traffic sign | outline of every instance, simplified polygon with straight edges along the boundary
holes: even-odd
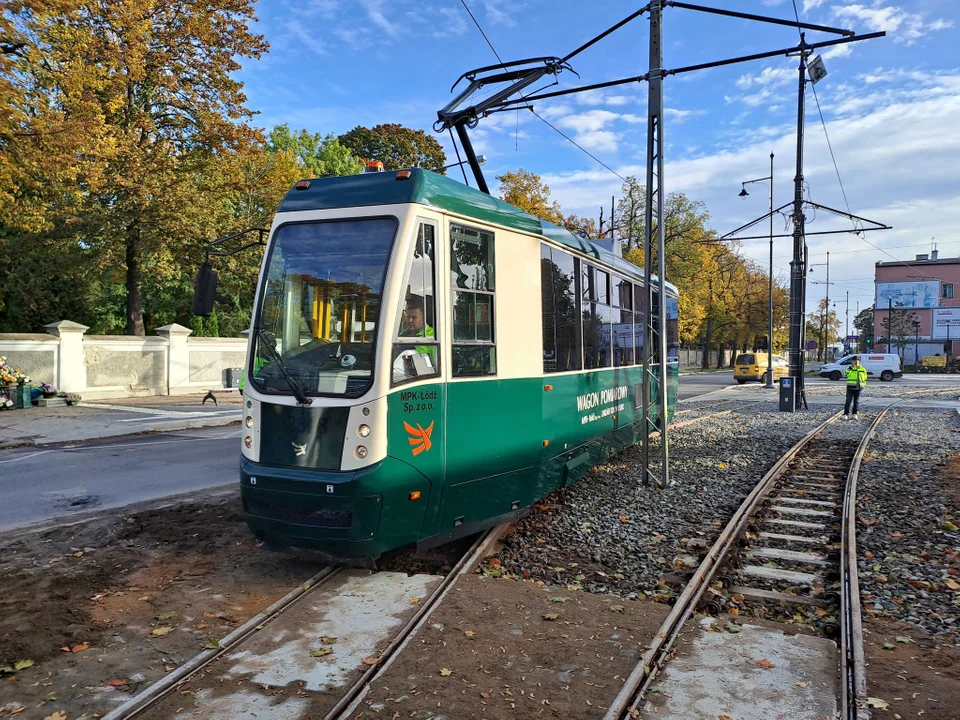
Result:
[[[807,344],[807,349],[810,350],[816,350],[818,346],[817,342],[813,340],[809,340]]]

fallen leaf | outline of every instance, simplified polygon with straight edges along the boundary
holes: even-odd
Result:
[[[542,618],[547,621],[556,621],[559,617],[559,613],[547,613],[542,615]]]
[[[492,695],[488,692],[481,692],[480,694],[482,698],[487,699],[489,699],[491,696]]]
[[[209,640],[201,646],[205,649],[220,649],[220,645],[218,640]]]
[[[336,637],[326,636],[321,636],[321,642],[325,645],[332,645],[336,643],[337,639]]]
[[[62,712],[58,711],[44,718],[44,720],[67,720],[67,716]]]
[[[960,583],[957,583],[954,579],[946,578],[945,583],[949,589],[954,590],[960,590]]]
[[[799,688],[807,688],[809,684],[808,682],[797,682],[796,684],[795,682],[795,686]]]
[[[77,558],[82,557],[84,553],[81,551],[79,551],[74,553],[73,552],[72,556]]]
[[[116,687],[126,686],[128,682],[126,679],[116,679],[105,682],[105,685]]]
[[[958,526],[953,523],[949,521],[945,521],[943,526],[947,531],[954,532],[958,530]]]
[[[173,628],[166,626],[161,626],[163,627],[158,627],[151,631],[151,636],[156,637],[161,637],[165,636],[171,632]]]
[[[733,616],[738,616],[739,614],[739,610],[738,608],[734,606],[730,606],[729,608],[728,606],[728,613]]]
[[[724,630],[731,633],[738,633],[742,630],[740,626],[732,623],[728,623],[724,625]]]
[[[888,642],[886,642],[882,644],[883,649],[891,650],[895,649],[895,645]]]
[[[727,466],[723,463],[719,463],[718,466],[719,469],[725,469],[726,467]]]
[[[421,600],[422,599],[418,597],[414,597],[408,602],[413,605],[419,604]]]
[[[719,715],[718,720],[732,720],[734,719],[730,716],[726,715]]]
[[[611,605],[609,609],[613,612],[621,613],[625,611],[625,607],[621,605]]]
[[[907,636],[896,636],[896,642],[901,643],[907,644],[915,642],[909,637]]]
[[[66,720],[66,716],[59,712],[56,713],[43,720],[50,720],[51,718],[54,720]],[[52,702],[57,700],[55,693],[49,693],[42,698],[44,702]]]
[[[24,659],[19,661],[18,661],[11,666],[0,666],[0,674],[14,674],[23,669],[30,667],[34,665],[34,660]]]
[[[889,704],[885,701],[879,698],[870,697],[865,701],[868,706],[877,708],[884,709],[888,708]]]
[[[170,611],[172,612],[162,613],[154,618],[160,621],[165,621],[173,619],[177,617],[178,613],[175,611]]]
[[[146,595],[139,598],[138,599],[139,602],[146,602],[152,600],[151,596]]]
[[[776,667],[773,663],[766,659],[762,659],[757,661],[756,665],[763,669],[772,669]]]
[[[13,716],[18,714],[22,712],[26,709],[25,706],[19,705],[21,706],[16,706],[10,709],[10,715]]]
[[[333,648],[326,647],[322,647],[311,652],[310,655],[313,657],[319,658],[333,653]]]
[[[84,642],[82,643],[73,645],[69,650],[73,653],[77,653],[85,651],[89,648],[89,642]]]
[[[569,599],[569,598],[561,596],[555,596],[557,597],[552,597],[551,596],[550,601],[556,603],[564,603],[570,600]]]
[[[447,668],[441,668],[440,673],[441,676],[451,676],[453,671]]]
[[[464,631],[464,635],[469,638],[473,637],[477,634],[473,631],[467,630],[468,631]]]
[[[375,665],[379,662],[380,658],[378,657],[366,657],[361,660],[362,663],[366,665],[371,666]]]

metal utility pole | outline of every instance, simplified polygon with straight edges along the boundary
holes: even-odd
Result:
[[[770,215],[769,222],[770,233],[769,254],[769,272],[768,282],[769,302],[768,313],[769,317],[768,338],[768,368],[766,388],[774,389],[773,378],[774,329],[773,311],[774,303],[773,257],[774,253],[773,243],[774,191],[774,153],[770,153],[770,185],[769,208]]]
[[[849,336],[849,291],[846,291],[845,321],[845,341]]]
[[[809,52],[806,48],[805,33],[802,33],[799,50],[797,131],[797,142],[794,205],[793,212],[793,258],[790,265],[791,271],[790,300],[790,375],[795,378],[796,407],[799,407],[804,396],[804,349],[802,344],[805,309],[803,305],[803,286],[805,282],[806,266],[803,258],[804,246],[803,179],[804,124],[807,57]]]
[[[649,6],[650,19],[648,120],[647,143],[645,228],[644,233],[645,290],[646,306],[643,310],[645,320],[642,395],[642,406],[645,428],[642,457],[643,484],[648,485],[652,481],[657,488],[669,485],[669,448],[667,424],[666,307],[665,285],[665,249],[663,171],[663,133],[662,120],[663,92],[662,43],[662,0],[652,0]],[[651,433],[657,429],[657,423],[661,432],[660,464],[658,468],[650,465],[649,442]],[[654,252],[657,258],[656,273],[656,304],[654,300]],[[656,420],[650,410],[655,406],[657,410]]]

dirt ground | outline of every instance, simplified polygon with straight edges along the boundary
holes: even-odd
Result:
[[[0,717],[44,718],[59,710],[72,720],[100,715],[201,651],[204,645],[221,637],[317,572],[321,566],[290,555],[271,554],[258,549],[242,518],[239,498],[234,494],[194,494],[190,500],[96,517],[88,522],[0,537]]]
[[[913,627],[882,618],[866,617],[864,623],[868,694],[889,704],[886,711],[874,711],[877,718],[922,718],[926,720],[960,720],[960,647],[953,644],[951,638],[925,635]]]
[[[644,648],[669,611],[667,606],[652,602],[625,601],[617,597],[546,587],[536,582],[470,575],[461,579],[421,632],[374,685],[358,718],[444,717],[458,720],[510,718],[515,719],[553,717],[569,719],[600,717],[638,661]]]

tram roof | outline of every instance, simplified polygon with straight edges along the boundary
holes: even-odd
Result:
[[[525,212],[499,199],[447,177],[425,169],[411,169],[409,179],[398,179],[395,171],[368,173],[310,180],[307,189],[290,189],[281,203],[278,212],[289,212],[411,203],[415,203],[439,208],[487,222],[542,236],[614,268],[625,275],[641,280],[645,277],[642,269],[588,240],[580,237],[561,227]],[[667,282],[667,287],[676,294],[678,288]]]

